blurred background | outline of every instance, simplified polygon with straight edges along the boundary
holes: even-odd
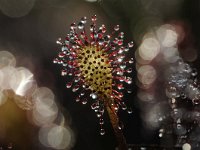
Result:
[[[120,24],[120,30],[125,32],[125,42],[134,41],[134,48],[129,51],[129,54],[135,57],[135,63],[132,67],[134,70],[132,74],[134,81],[132,86],[133,92],[124,96],[125,103],[133,109],[133,114],[129,115],[126,112],[120,111],[119,115],[124,125],[124,134],[127,140],[127,143],[140,149],[145,150],[145,147],[156,147],[155,145],[163,147],[175,147],[189,150],[192,146],[198,149],[200,128],[196,128],[199,118],[199,107],[194,106],[194,101],[190,102],[191,96],[191,91],[187,91],[189,95],[187,100],[182,100],[177,103],[181,103],[181,113],[183,114],[189,111],[195,114],[198,118],[193,118],[189,117],[190,122],[185,125],[185,128],[180,128],[169,131],[170,125],[174,126],[174,118],[176,118],[176,126],[181,124],[179,118],[173,117],[165,120],[174,108],[168,103],[169,99],[173,101],[169,103],[176,103],[172,94],[172,88],[165,87],[165,83],[170,75],[171,67],[178,61],[187,62],[187,65],[197,69],[190,72],[194,73],[199,72],[199,65],[200,21],[200,0],[160,0],[0,0],[0,81],[1,85],[0,102],[0,149],[27,150],[51,150],[55,149],[92,150],[111,150],[116,148],[116,142],[112,128],[106,114],[105,125],[106,134],[102,137],[99,133],[98,119],[93,111],[91,110],[89,105],[82,105],[75,102],[75,94],[65,87],[67,79],[60,76],[60,68],[52,62],[59,50],[56,40],[61,37],[64,38],[68,32],[71,23],[78,22],[84,15],[89,19],[92,15],[96,14],[98,19],[97,25],[106,24],[108,34],[116,24]],[[31,112],[28,112],[32,102],[30,94],[38,101]],[[195,74],[195,78],[190,79],[196,83],[199,77]],[[13,91],[8,90],[8,82]],[[42,98],[49,99],[43,103]],[[165,130],[168,136],[163,136]],[[194,91],[195,94],[200,91]],[[189,132],[195,129],[195,132]],[[158,147],[154,149],[162,149]]]

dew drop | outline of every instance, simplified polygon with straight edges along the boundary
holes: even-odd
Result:
[[[61,72],[61,76],[66,76],[67,74],[67,70],[64,70],[64,68]]]
[[[128,68],[130,69],[127,69],[127,73],[132,73],[132,68]]]
[[[117,84],[117,88],[120,90],[124,89],[123,84]]]
[[[97,105],[98,104],[94,103],[91,105],[91,109],[95,110],[96,108],[97,110]]]
[[[163,133],[159,133],[159,137],[162,138],[163,137]]]
[[[84,96],[85,94],[86,93],[82,92],[81,91],[80,96]]]
[[[91,17],[91,19],[94,23],[97,19],[97,16],[95,15]]]
[[[80,99],[78,96],[75,100],[76,100],[77,103],[78,101],[79,103]]]
[[[59,38],[56,42],[57,44],[62,45],[61,38]]]
[[[102,39],[101,38],[98,42],[99,45],[103,45],[104,44],[104,40]]]
[[[79,23],[78,24],[78,29],[83,29],[84,28],[84,24],[81,22]]]
[[[128,108],[127,110],[128,114],[132,114],[132,112],[133,112],[131,108]]]
[[[131,48],[134,46],[133,42],[132,40],[129,44],[128,42],[128,47]]]
[[[120,65],[120,69],[125,69],[126,67],[126,65]]]
[[[87,104],[87,99],[85,97],[82,101],[83,106],[84,105]]]
[[[86,24],[87,20],[87,17],[83,17],[82,19],[81,17],[81,23]]]
[[[129,51],[129,48],[127,47],[125,47],[124,51],[127,52]]]
[[[74,23],[72,23],[70,27],[71,30],[72,28],[72,30],[76,29],[76,24]]]
[[[124,126],[122,122],[119,122],[118,124],[118,128],[119,130],[123,130]]]
[[[133,92],[132,89],[127,89],[127,93],[129,93],[129,94]]]
[[[115,31],[119,31],[119,25],[116,25],[114,28]]]
[[[67,88],[71,88],[72,84],[71,82],[67,83],[66,86]]]
[[[105,130],[104,129],[100,129],[100,135],[105,135]]]
[[[98,119],[99,118],[102,116],[101,113],[98,112],[97,115]]]
[[[194,68],[191,73],[192,76],[195,77],[196,77],[198,73],[197,74],[197,69]]]
[[[77,85],[73,87],[72,91],[75,92],[79,90],[79,85]]]
[[[200,104],[200,100],[198,99],[194,99],[192,100],[193,104],[197,105]]]
[[[128,84],[132,84],[132,78],[131,77],[127,77],[126,82]]]
[[[105,124],[104,123],[104,122],[103,118],[100,118],[99,123],[101,125]]]
[[[126,110],[127,108],[126,104],[123,102],[121,102],[121,106],[122,110]]]
[[[129,61],[129,64],[133,64],[134,63],[134,59],[132,57]]]
[[[53,60],[53,63],[56,63],[54,64],[58,63],[58,59],[56,58]]]
[[[93,100],[97,99],[97,94],[95,93],[91,93],[90,95],[92,99],[95,99]]]

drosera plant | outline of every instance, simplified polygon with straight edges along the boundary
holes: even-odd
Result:
[[[129,74],[132,73],[132,68],[129,66],[134,63],[134,58],[125,58],[125,53],[129,51],[133,46],[133,42],[129,42],[126,46],[124,43],[124,33],[119,31],[119,25],[115,25],[113,32],[110,34],[106,34],[106,28],[103,24],[98,28],[96,24],[97,19],[96,15],[91,17],[91,24],[89,27],[90,32],[86,34],[86,28],[87,18],[83,16],[78,24],[74,23],[71,24],[69,32],[63,40],[60,37],[57,41],[61,48],[53,62],[62,66],[61,75],[64,76],[70,76],[71,80],[66,85],[67,88],[72,88],[72,92],[78,92],[79,94],[75,101],[85,104],[88,102],[88,99],[93,99],[91,107],[96,113],[99,119],[100,129],[100,134],[103,135],[106,133],[103,127],[104,123],[103,115],[106,109],[108,114],[117,139],[119,144],[118,148],[121,150],[127,149],[127,145],[122,130],[122,126],[119,120],[118,113],[117,115],[119,109],[125,110],[129,113],[132,113],[132,110],[126,106],[125,102],[122,100],[124,89],[129,93],[132,91],[126,89],[125,84],[132,84],[132,79]]]

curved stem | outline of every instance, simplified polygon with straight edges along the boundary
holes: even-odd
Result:
[[[115,135],[117,139],[119,146],[118,144],[118,149],[121,150],[127,150],[128,148],[127,149],[127,144],[124,136],[122,130],[121,131],[118,127],[119,123],[119,121],[118,117],[114,110],[114,108],[111,108],[107,105],[106,107],[110,120],[111,123],[114,131],[115,133]]]

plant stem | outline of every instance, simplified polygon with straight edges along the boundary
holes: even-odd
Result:
[[[124,136],[122,130],[119,129],[119,120],[117,115],[114,110],[115,109],[111,107],[111,108],[108,106],[106,106],[106,107],[110,120],[111,123],[114,131],[115,133],[115,135],[117,139],[119,146],[118,144],[118,149],[121,150],[127,150],[127,144]]]

